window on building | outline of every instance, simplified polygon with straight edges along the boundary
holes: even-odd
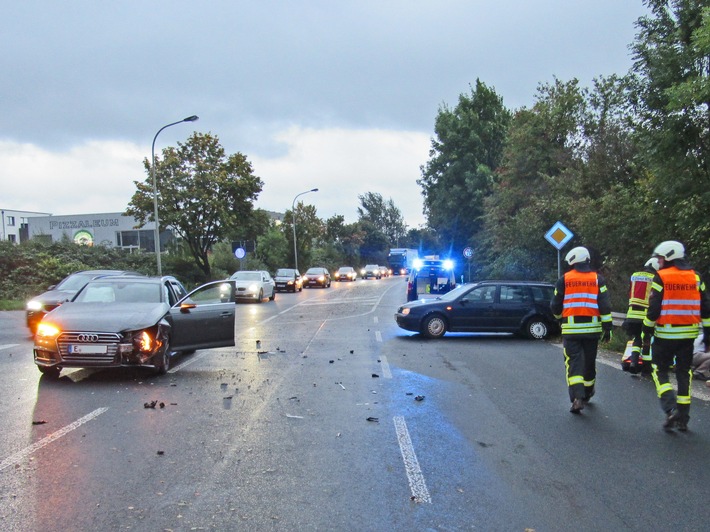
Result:
[[[13,243],[16,243],[16,235],[12,234],[11,234],[9,235],[8,236],[8,240]]]
[[[140,249],[149,252],[154,252],[153,237],[153,231],[149,230],[133,230],[131,231],[122,231],[116,233],[116,245],[121,248],[126,249]]]
[[[9,216],[8,214],[7,219],[7,225],[12,227],[15,226],[15,217],[13,216]]]

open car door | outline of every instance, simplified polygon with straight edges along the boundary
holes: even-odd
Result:
[[[172,324],[171,343],[171,349],[177,351],[234,346],[235,324],[235,281],[225,280],[205,284],[190,292],[170,309],[170,316]]]

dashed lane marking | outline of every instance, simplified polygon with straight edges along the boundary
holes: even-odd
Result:
[[[3,344],[5,345],[0,345],[0,350],[2,350],[12,348],[17,346],[20,344]]]
[[[413,500],[420,503],[431,503],[431,497],[429,492],[415,452],[413,446],[404,417],[396,415],[393,419],[398,441],[403,459],[406,472],[408,478]]]
[[[381,356],[380,358],[380,362],[382,369],[382,373],[384,378],[391,379],[392,375],[388,361],[386,356]]]

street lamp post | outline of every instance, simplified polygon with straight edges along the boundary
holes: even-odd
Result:
[[[305,194],[312,192],[316,192],[320,189],[316,188],[297,194],[294,198],[292,204],[293,228],[294,252],[295,268],[298,272],[297,242],[296,237],[296,223],[295,202],[298,197]]]
[[[160,245],[159,219],[158,212],[158,205],[157,190],[155,170],[155,143],[158,136],[163,130],[171,126],[184,122],[194,122],[199,118],[196,114],[179,121],[168,124],[160,128],[155,135],[152,143],[151,156],[151,171],[153,192],[154,214],[155,225],[154,230],[154,242],[157,260],[157,270],[158,276],[162,276],[161,252]]]

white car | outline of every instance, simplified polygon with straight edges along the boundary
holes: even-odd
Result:
[[[236,281],[236,300],[248,300],[255,301],[259,303],[263,302],[264,298],[268,298],[270,301],[274,301],[276,293],[275,282],[268,271],[257,270],[255,271],[238,271],[231,275],[229,279]]]

